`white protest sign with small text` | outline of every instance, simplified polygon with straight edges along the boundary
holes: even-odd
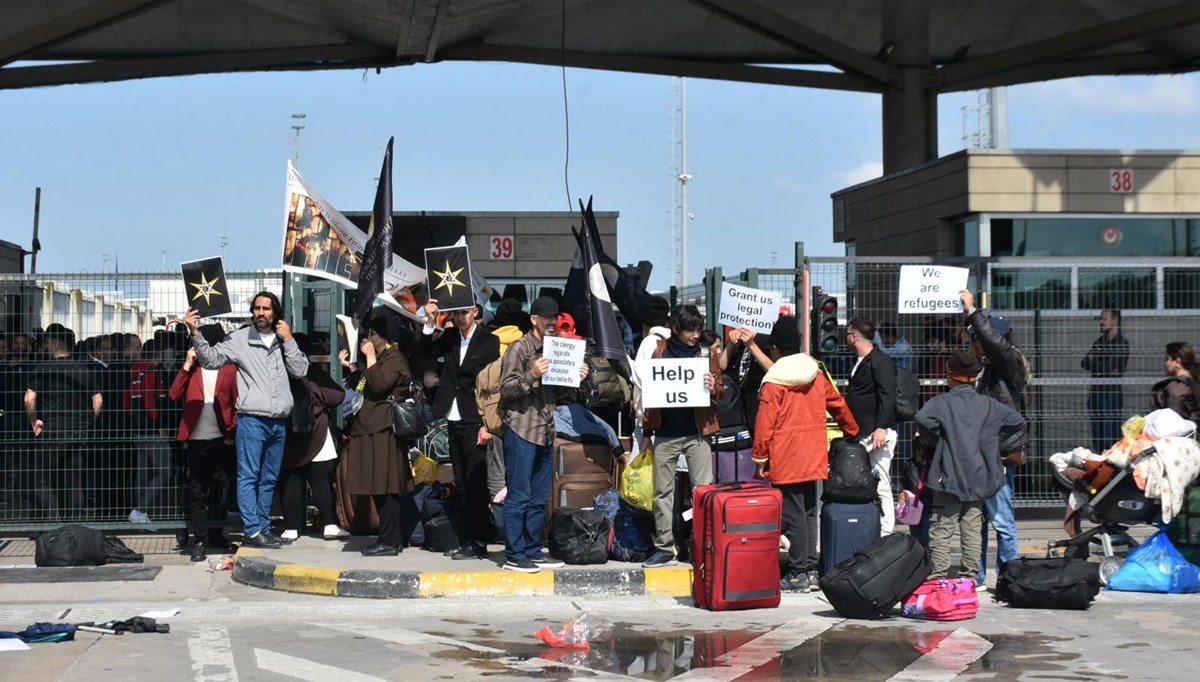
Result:
[[[748,327],[759,333],[769,333],[780,314],[780,295],[776,292],[760,290],[725,282],[722,286],[722,292],[717,323],[734,328]]]
[[[586,342],[581,339],[569,339],[549,336],[544,339],[543,348],[543,355],[550,360],[550,366],[546,374],[541,377],[543,385],[578,387],[581,382],[580,372],[583,361]]]
[[[901,265],[898,292],[898,313],[904,314],[954,313],[963,311],[959,293],[967,286],[969,270],[965,268],[933,265]]]
[[[705,358],[684,358],[682,359],[652,359],[647,361],[647,369],[641,376],[643,383],[642,393],[644,405],[649,408],[702,407],[711,405],[710,392],[704,387],[704,377],[709,371],[709,360]]]

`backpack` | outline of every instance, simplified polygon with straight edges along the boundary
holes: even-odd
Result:
[[[477,408],[484,426],[491,433],[495,436],[501,435],[503,431],[502,414],[500,408],[500,388],[502,373],[502,358],[499,358],[486,366],[476,377],[476,398]]]
[[[975,618],[980,606],[980,600],[973,580],[964,578],[952,579],[944,579],[927,580],[903,602],[902,616],[918,619],[938,621],[954,621]]]
[[[844,437],[835,440],[831,443],[829,457],[829,476],[824,485],[823,500],[829,502],[845,502],[854,503],[871,502],[877,498],[877,480],[873,472],[868,450],[854,438]]]
[[[608,358],[594,356],[589,359],[589,375],[586,381],[592,385],[593,390],[589,391],[586,406],[590,409],[619,409],[629,402],[631,398],[631,390],[628,381],[613,368]]]
[[[924,582],[932,570],[931,560],[927,550],[910,534],[894,533],[880,538],[870,545],[855,552],[854,556],[838,564],[820,579],[819,585],[826,598],[838,614],[846,618],[873,619],[883,618],[897,603],[904,602]]]
[[[901,422],[912,420],[920,408],[920,386],[914,374],[910,371],[896,366],[896,381],[897,389],[895,413],[896,421]]]
[[[602,564],[607,562],[612,527],[604,511],[599,509],[585,509],[558,507],[549,520],[547,531],[547,544],[550,555],[567,563],[577,565]]]
[[[448,423],[447,419],[441,418],[428,423],[428,431],[416,440],[416,448],[421,453],[441,464],[450,462]]]
[[[307,380],[299,379],[289,376],[289,386],[293,400],[293,407],[288,416],[288,435],[304,435],[311,434],[315,426],[316,416],[315,418],[316,409],[315,398]]]
[[[722,396],[715,405],[719,428],[715,436],[719,439],[735,436],[749,429],[746,411],[746,407],[742,397],[740,383],[734,378],[722,373],[721,377],[724,391]]]
[[[97,566],[105,564],[106,554],[103,534],[99,530],[79,525],[67,525],[56,529],[40,533],[35,538],[35,566],[42,567]]]

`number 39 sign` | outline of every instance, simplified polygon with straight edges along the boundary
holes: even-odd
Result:
[[[490,260],[513,260],[514,256],[514,239],[512,235],[503,235],[501,236],[490,236],[489,241],[490,247],[489,252],[490,256]]]

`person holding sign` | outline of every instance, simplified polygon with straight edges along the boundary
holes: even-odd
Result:
[[[434,417],[447,419],[449,430],[449,450],[456,486],[465,491],[464,532],[462,544],[450,554],[452,559],[461,560],[487,558],[486,544],[493,536],[487,482],[486,443],[492,436],[482,425],[475,398],[476,378],[486,366],[500,357],[500,343],[497,337],[477,322],[482,310],[479,305],[453,310],[450,314],[452,325],[444,329],[437,329],[435,324],[440,312],[437,298],[430,298],[425,307],[426,319],[419,345],[421,356],[430,359],[441,357],[443,362],[441,375],[432,405]]]
[[[703,388],[708,394],[708,403],[702,406],[662,408],[651,401],[652,385],[685,379],[688,371],[667,369],[656,360],[703,358],[708,350],[699,343],[705,321],[695,305],[682,305],[672,312],[669,321],[671,337],[658,340],[649,360],[638,363],[634,370],[640,377],[645,404],[641,450],[649,449],[653,437],[655,467],[653,510],[655,522],[654,550],[642,565],[647,568],[675,565],[675,539],[673,534],[674,488],[677,464],[681,455],[687,458],[688,472],[694,487],[713,483],[712,456],[707,437],[719,429],[715,406],[723,391],[718,358],[708,353],[708,371],[702,376]],[[688,391],[681,390],[668,395],[679,397]]]
[[[544,383],[541,378],[550,370],[550,359],[543,355],[544,339],[555,335],[559,312],[558,302],[547,296],[540,296],[530,306],[531,330],[512,344],[502,358],[501,398],[506,485],[508,490],[504,505],[504,526],[506,545],[506,560],[502,569],[524,573],[536,573],[543,567],[561,567],[563,563],[548,557],[543,551],[541,540],[551,482],[552,467],[551,460],[555,433],[554,412],[557,389]],[[580,367],[580,379],[586,379],[589,367],[584,362]]]

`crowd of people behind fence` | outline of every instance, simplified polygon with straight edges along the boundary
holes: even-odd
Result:
[[[0,489],[7,518],[40,522],[125,520],[142,524],[185,517],[188,531],[181,548],[199,562],[207,550],[228,548],[225,517],[238,510],[244,545],[276,550],[308,531],[307,502],[316,506],[320,522],[311,532],[332,541],[349,536],[335,498],[369,497],[378,520],[376,541],[361,550],[365,556],[397,556],[413,539],[403,516],[414,490],[415,441],[395,435],[392,405],[423,395],[433,418],[445,419],[453,483],[463,501],[454,561],[485,558],[491,543],[504,543],[504,569],[530,573],[562,564],[543,548],[558,406],[577,406],[611,435],[618,451],[653,450],[653,523],[643,567],[672,566],[686,540],[678,520],[676,485],[703,486],[721,477],[713,460],[724,438],[747,438],[756,478],[781,488],[788,566],[781,586],[790,591],[816,590],[818,484],[829,475],[829,418],[844,435],[865,447],[876,482],[881,534],[894,532],[897,506],[893,473],[903,482],[900,503],[923,501],[921,517],[908,519],[911,532],[931,547],[935,577],[946,576],[956,530],[964,557],[959,575],[984,583],[990,524],[998,540],[996,568],[1018,555],[1013,496],[1014,471],[1026,461],[1025,413],[1031,379],[1030,362],[1014,343],[1010,323],[977,307],[972,292],[962,291],[964,314],[926,319],[924,343],[915,348],[890,322],[853,318],[845,325],[844,350],[819,362],[804,352],[797,318],[781,316],[768,335],[743,328],[710,333],[699,309],[646,294],[639,303],[640,330],[625,329],[630,371],[589,351],[578,390],[542,384],[550,362],[541,352],[547,336],[575,336],[575,320],[558,295],[542,295],[530,303],[504,298],[492,312],[481,306],[443,313],[434,299],[426,305],[424,326],[380,308],[363,330],[355,362],[340,348],[341,384],[315,361],[309,337],[291,332],[278,297],[266,291],[253,298],[248,326],[230,332],[189,312],[182,327],[143,339],[130,333],[79,338],[61,325],[0,338],[3,456],[0,460]],[[1100,336],[1082,358],[1081,368],[1093,377],[1087,396],[1094,452],[1101,452],[1119,438],[1125,411],[1120,383],[1130,355],[1117,310],[1104,310],[1100,317]],[[650,361],[661,358],[707,358],[709,406],[651,409],[640,403]],[[1167,407],[1195,421],[1200,373],[1191,344],[1173,341],[1165,346],[1164,379],[1151,388],[1149,406]],[[920,387],[920,411],[903,406],[906,376],[945,380]],[[278,488],[283,531],[276,533],[272,512]],[[893,471],[898,442],[910,443]],[[622,446],[617,435],[637,439]]]

